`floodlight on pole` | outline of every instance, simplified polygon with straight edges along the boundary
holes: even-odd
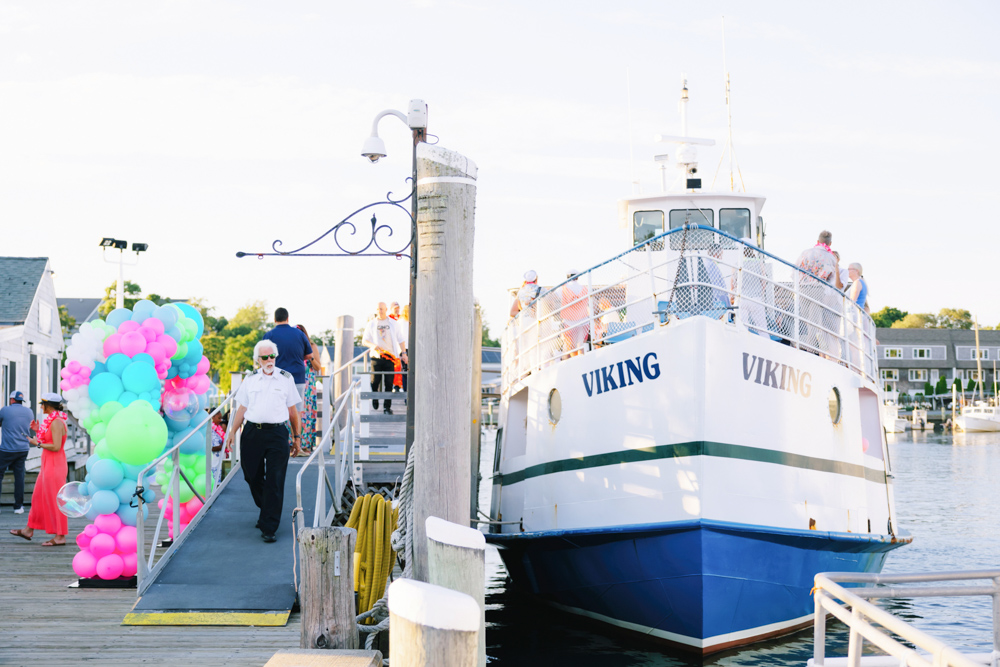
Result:
[[[116,289],[116,309],[124,308],[124,299],[125,285],[123,268],[124,266],[124,252],[128,249],[129,245],[127,240],[118,239],[110,237],[103,237],[99,245],[105,253],[108,248],[119,250],[119,257],[117,261],[119,268],[119,272]],[[132,243],[132,249],[138,258],[138,253],[146,251],[149,245],[145,243]],[[114,263],[114,260],[110,260],[104,255],[105,262]]]

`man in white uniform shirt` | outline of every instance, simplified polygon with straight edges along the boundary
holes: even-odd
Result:
[[[233,424],[227,436],[227,445],[232,445],[237,431],[245,422],[240,447],[241,466],[255,503],[260,509],[257,525],[265,542],[273,543],[280,523],[283,501],[285,476],[289,458],[287,421],[291,425],[293,440],[292,456],[298,455],[300,448],[300,420],[296,405],[300,399],[293,377],[286,371],[276,368],[275,363],[278,351],[274,342],[265,339],[258,342],[254,349],[254,359],[259,366],[258,370],[244,380],[237,391],[235,400],[239,407],[236,411]]]
[[[370,348],[373,367],[373,375],[371,386],[373,392],[379,392],[384,382],[386,393],[392,390],[395,357],[398,356],[402,362],[408,362],[406,354],[406,341],[400,334],[396,321],[388,317],[388,310],[385,302],[379,302],[377,309],[378,316],[368,323],[362,338],[362,344]],[[391,400],[384,400],[384,413],[391,414]],[[373,409],[378,409],[378,399],[372,399]]]

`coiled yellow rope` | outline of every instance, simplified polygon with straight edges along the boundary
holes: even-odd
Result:
[[[368,494],[356,500],[345,527],[357,529],[358,534],[354,556],[354,576],[355,590],[358,594],[358,614],[371,610],[375,602],[382,597],[386,588],[388,577],[395,563],[395,554],[391,546],[391,534],[396,528],[398,517],[398,510],[392,508],[381,494]]]

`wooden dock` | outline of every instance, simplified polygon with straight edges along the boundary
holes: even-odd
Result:
[[[285,627],[122,627],[121,622],[136,601],[135,589],[91,589],[67,588],[77,580],[70,565],[76,552],[75,537],[89,522],[86,518],[68,520],[70,533],[66,547],[44,548],[38,545],[48,537],[38,531],[31,542],[9,535],[9,529],[25,527],[28,514],[14,515],[8,505],[0,508],[0,574],[3,578],[0,599],[0,665],[77,665],[86,663],[98,665],[195,665],[202,667],[229,665],[264,665],[278,650],[297,649],[300,639],[299,613],[293,613]],[[149,540],[155,527],[155,515],[151,510],[147,533]],[[218,562],[218,568],[234,567],[234,563]]]

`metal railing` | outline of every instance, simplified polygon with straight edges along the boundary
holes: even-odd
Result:
[[[997,666],[1000,659],[1000,570],[888,575],[849,573],[819,573],[815,577],[814,657],[807,664],[817,666],[849,665],[853,667],[884,665],[904,667],[980,667],[984,665]],[[983,654],[964,654],[868,601],[875,598],[956,597],[960,596],[992,596],[992,652]],[[844,658],[825,658],[826,618],[828,612],[849,627],[848,657]],[[890,586],[875,588],[876,585],[966,581],[989,580],[989,585]],[[864,640],[886,652],[887,656],[862,656]],[[858,588],[844,588],[838,583],[865,584]],[[908,642],[916,648],[912,648],[901,642]]]
[[[138,477],[135,497],[138,501],[138,511],[136,517],[137,541],[137,595],[141,596],[184,541],[186,537],[200,521],[219,493],[228,483],[239,466],[238,461],[234,455],[234,466],[221,484],[212,489],[212,435],[211,422],[214,415],[233,402],[236,392],[233,391],[203,420],[169,449],[144,467]],[[167,498],[171,501],[173,536],[171,545],[154,564],[157,545],[166,513],[165,509],[160,512],[147,558],[143,511],[144,481],[148,473],[169,457],[173,468],[168,486]],[[180,449],[202,427],[206,427],[205,446],[205,487],[200,494],[193,481],[188,479],[181,469],[180,460]],[[182,533],[180,527],[180,483],[182,479],[203,504]],[[239,450],[238,440],[234,445],[234,452]],[[228,427],[232,428],[232,420]]]
[[[845,366],[871,381],[876,382],[875,327],[870,315],[838,289],[790,263],[712,227],[689,224],[654,237],[542,293],[511,320],[503,334],[502,392],[506,392],[529,373],[571,356],[625,340],[671,322],[698,315],[732,322],[760,335],[821,355]]]
[[[313,517],[313,527],[330,526],[337,514],[343,510],[342,497],[344,489],[353,469],[356,437],[354,420],[351,414],[358,406],[361,378],[354,378],[346,392],[336,399],[334,404],[336,408],[329,420],[329,426],[320,443],[306,460],[296,476],[296,508],[303,508],[302,495],[302,482],[305,471],[315,463],[317,467],[316,496]],[[327,471],[325,450],[329,446],[333,459],[333,479],[332,484]],[[304,513],[298,510],[295,517],[297,532],[305,527]],[[342,431],[338,425],[341,415],[346,409],[349,413],[347,424]],[[327,509],[327,490],[331,496],[330,508]]]

